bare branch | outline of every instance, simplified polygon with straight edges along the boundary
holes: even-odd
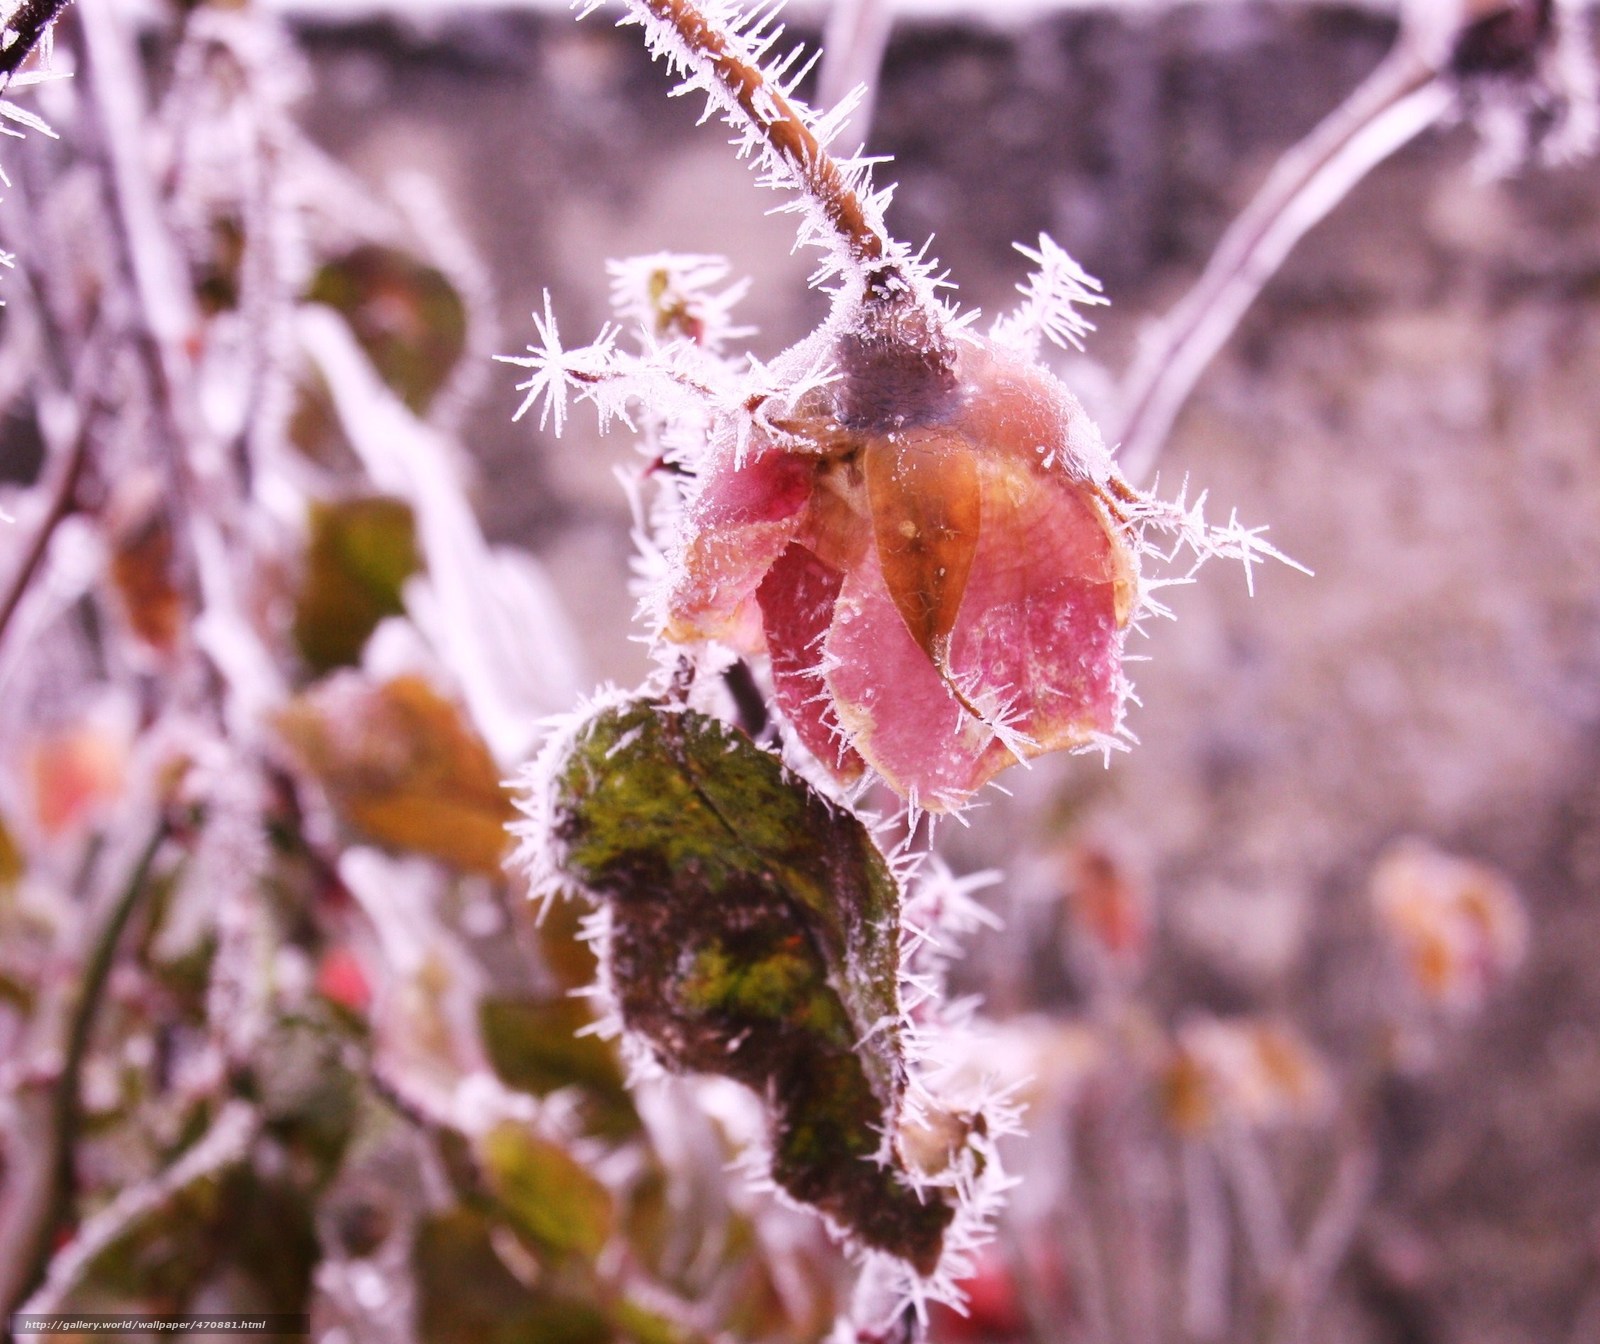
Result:
[[[1148,475],[1186,399],[1207,366],[1294,246],[1373,168],[1434,123],[1450,106],[1451,94],[1413,44],[1405,39],[1350,97],[1282,157],[1254,199],[1228,229],[1196,285],[1146,337],[1124,382],[1119,462],[1124,477],[1136,483]]]
[[[206,1133],[167,1169],[146,1182],[123,1189],[113,1201],[83,1225],[82,1229],[51,1261],[46,1279],[17,1314],[40,1315],[60,1312],[74,1286],[97,1257],[144,1218],[157,1211],[188,1187],[244,1158],[261,1125],[259,1113],[245,1101],[233,1100],[224,1105]]]

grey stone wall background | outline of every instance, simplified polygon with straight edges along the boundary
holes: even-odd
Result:
[[[1076,757],[1016,773],[970,831],[944,836],[958,864],[1009,863],[1008,930],[972,950],[970,978],[1013,987],[991,995],[998,1012],[1072,992],[1046,947],[1058,916],[1051,856],[1070,834],[1103,836],[1152,872],[1165,934],[1160,996],[1222,1010],[1261,1004],[1289,1009],[1337,1059],[1370,1015],[1375,966],[1364,882],[1381,847],[1408,832],[1505,868],[1526,896],[1533,923],[1528,964],[1428,1072],[1383,1098],[1383,1194],[1326,1338],[1445,1344],[1581,1344],[1600,1339],[1600,174],[1595,162],[1490,183],[1475,173],[1473,136],[1465,128],[1426,137],[1379,170],[1300,248],[1201,385],[1164,458],[1164,481],[1188,476],[1317,572],[1260,574],[1255,598],[1220,564],[1172,599],[1180,619],[1151,631],[1132,725],[1144,744],[1110,766]],[[888,54],[870,147],[896,157],[896,231],[935,242],[969,304],[1000,308],[1026,267],[1010,246],[1046,230],[1105,281],[1113,302],[1085,361],[1064,368],[1092,402],[1127,361],[1139,326],[1178,296],[1277,154],[1328,111],[1380,57],[1393,31],[1385,18],[1353,9],[1219,2],[1152,15],[1075,13],[1007,35],[947,25],[899,32]],[[666,248],[727,253],[755,282],[747,312],[768,355],[806,330],[821,310],[783,220],[688,101],[671,102],[630,32],[555,18],[477,16],[416,39],[403,28],[307,26],[316,79],[309,120],[321,141],[375,182],[400,169],[433,174],[495,283],[503,350],[532,336],[527,317],[548,285],[566,333],[583,341],[605,318],[605,258]],[[610,470],[633,454],[627,440],[579,429],[562,443],[510,420],[513,378],[498,370],[469,422],[488,528],[543,555],[583,629],[596,678],[637,679],[644,659],[629,639],[627,512]]]

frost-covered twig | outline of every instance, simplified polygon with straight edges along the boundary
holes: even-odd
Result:
[[[14,11],[5,18],[0,48],[0,95],[6,88],[34,50],[46,37],[71,0],[21,0]]]
[[[60,1066],[49,1092],[46,1124],[40,1149],[30,1157],[40,1178],[34,1188],[36,1198],[32,1207],[7,1210],[5,1262],[0,1264],[0,1311],[10,1310],[22,1295],[33,1291],[47,1271],[56,1229],[62,1225],[73,1193],[73,1160],[80,1124],[82,1074],[90,1040],[122,936],[146,889],[155,858],[170,834],[167,820],[163,818],[138,854],[123,886],[116,892],[89,949],[78,987],[68,1009]]]
[[[857,101],[840,134],[852,129],[857,140],[865,143],[870,129],[879,75],[892,27],[893,0],[833,0],[823,38],[824,56],[819,76],[819,101],[822,106],[835,106],[854,96]]]
[[[733,15],[710,15],[689,0],[629,0],[630,8],[647,22],[657,54],[665,54],[720,93],[715,100],[736,114],[751,135],[764,142],[798,188],[811,198],[857,262],[874,263],[887,258],[889,241],[875,210],[858,195],[856,185],[828,152],[808,113],[792,100],[792,91],[812,63],[791,70],[798,50],[766,72],[759,63],[783,30],[770,28],[774,8],[762,5],[741,25]],[[677,41],[664,42],[663,26]]]
[[[1409,42],[1403,41],[1352,95],[1281,159],[1253,200],[1227,231],[1193,289],[1146,336],[1124,383],[1118,463],[1125,478],[1138,483],[1150,472],[1178,414],[1202,373],[1296,243],[1378,164],[1440,119],[1452,101],[1432,66]]]
[[[191,607],[200,609],[191,510],[193,470],[201,455],[200,417],[186,345],[197,327],[196,309],[182,260],[163,221],[159,194],[140,141],[146,124],[143,87],[131,38],[123,29],[123,19],[106,0],[81,0],[78,13],[90,92],[104,146],[109,202],[118,226],[112,231],[120,249],[139,322],[138,348],[148,376],[167,472],[171,506],[183,523],[183,543],[173,557],[178,587],[190,589]]]
[[[79,412],[77,430],[71,437],[65,459],[58,469],[46,509],[0,597],[0,642],[2,642],[13,617],[49,550],[51,540],[62,521],[74,511],[76,491],[88,456],[90,416],[85,412]]]
[[[243,1159],[260,1128],[261,1116],[254,1106],[235,1099],[225,1104],[205,1134],[166,1170],[141,1184],[124,1189],[113,1201],[82,1226],[77,1235],[53,1258],[44,1282],[19,1311],[18,1315],[44,1315],[60,1311],[72,1290],[95,1259],[144,1218],[157,1211],[190,1186]]]

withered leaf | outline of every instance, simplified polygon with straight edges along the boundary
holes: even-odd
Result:
[[[499,875],[511,807],[490,752],[457,707],[419,676],[407,675],[379,684],[350,671],[332,676],[291,701],[278,715],[277,729],[310,773],[320,781],[341,817],[366,839],[391,848],[421,852],[468,871]]]
[[[602,710],[581,729],[554,783],[553,827],[571,877],[612,908],[606,955],[624,1021],[671,1068],[728,1075],[768,1098],[773,1106],[773,1178],[789,1195],[815,1206],[864,1245],[898,1256],[927,1273],[937,1264],[952,1210],[936,1196],[919,1197],[892,1159],[880,1166],[883,1134],[894,1130],[906,1081],[898,993],[899,895],[887,865],[859,819],[834,807],[732,727],[695,712],[641,700]]]
[[[184,604],[176,583],[174,534],[171,519],[154,479],[141,473],[118,487],[107,521],[110,540],[110,576],[128,623],[135,635],[154,648],[167,652],[175,647],[184,621]]]

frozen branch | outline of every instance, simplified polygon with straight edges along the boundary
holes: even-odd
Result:
[[[892,27],[892,0],[833,0],[823,38],[824,57],[819,77],[819,101],[822,106],[835,106],[851,96],[854,90],[862,90],[848,121],[840,129],[854,128],[856,141],[863,142],[868,139],[881,69]]]
[[[76,1236],[53,1258],[43,1283],[17,1314],[40,1315],[61,1312],[69,1295],[96,1258],[149,1215],[160,1210],[185,1189],[243,1159],[260,1128],[260,1116],[253,1106],[235,1099],[224,1105],[206,1133],[166,1170],[147,1181],[124,1189],[110,1204],[86,1222]]]
[[[1210,361],[1231,336],[1246,311],[1301,238],[1323,219],[1372,169],[1441,118],[1452,102],[1450,91],[1411,42],[1403,38],[1391,54],[1348,99],[1284,155],[1256,196],[1228,229],[1196,285],[1145,338],[1123,385],[1119,462],[1124,477],[1136,483],[1148,476],[1182,407]]]
[[[77,426],[70,440],[65,458],[58,470],[44,515],[40,520],[15,570],[0,597],[0,642],[2,642],[13,618],[49,550],[51,541],[58,527],[76,509],[76,493],[88,455],[89,431],[89,415],[79,412]]]

